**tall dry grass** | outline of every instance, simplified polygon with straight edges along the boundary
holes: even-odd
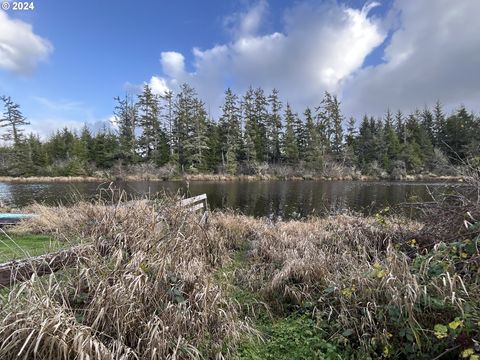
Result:
[[[421,351],[434,343],[433,329],[435,324],[449,323],[457,316],[462,316],[467,306],[477,306],[480,293],[478,281],[478,253],[466,260],[459,271],[454,268],[464,261],[455,260],[442,252],[429,252],[419,247],[415,237],[423,232],[424,224],[396,217],[365,217],[349,215],[336,215],[324,219],[314,218],[304,221],[293,221],[276,223],[239,216],[219,215],[217,219],[222,233],[234,233],[250,242],[249,265],[244,272],[237,277],[239,282],[253,291],[261,293],[273,309],[283,316],[288,313],[309,309],[315,313],[321,327],[328,329],[329,339],[363,349],[364,353],[381,355],[385,345],[389,350],[392,343],[410,345],[413,351]],[[443,270],[436,277],[430,274],[439,264]],[[404,339],[405,333],[412,337],[412,342]],[[443,247],[439,238],[435,247]],[[415,265],[416,258],[420,259],[419,266]]]
[[[48,208],[38,205],[31,209],[41,215],[24,225],[24,230],[62,234],[64,238],[79,237],[94,245],[95,250],[93,254],[80,260],[74,267],[45,279],[33,279],[12,289],[0,311],[0,359],[27,358],[50,359],[180,359],[205,357],[214,358],[228,357],[239,337],[249,331],[249,325],[238,317],[237,305],[226,297],[212,276],[214,268],[221,265],[228,258],[227,245],[210,230],[200,226],[195,215],[177,206],[173,200],[94,204],[80,203],[71,207]]]
[[[306,309],[316,317],[319,326],[326,330],[329,341],[360,349],[366,354],[382,357],[382,347],[394,343],[399,347],[410,346],[415,355],[427,348],[443,351],[446,345],[432,341],[435,323],[445,324],[468,313],[472,321],[477,322],[480,293],[478,248],[470,246],[466,259],[449,247],[447,237],[440,237],[426,247],[420,246],[420,239],[431,225],[393,216],[366,217],[348,214],[298,221],[276,222],[224,212],[211,214],[209,226],[201,226],[193,213],[177,206],[177,199],[124,201],[123,195],[114,194],[107,199],[56,208],[34,205],[30,210],[40,215],[19,226],[24,231],[56,234],[61,239],[75,239],[93,246],[93,253],[80,259],[74,267],[46,278],[34,278],[13,288],[0,310],[0,358],[78,359],[161,359],[234,358],[236,347],[246,335],[255,333],[241,306],[224,284],[217,279],[218,271],[233,263],[234,253],[247,249],[245,263],[233,270],[235,286],[256,294],[271,313],[283,316]],[[472,329],[467,338],[470,343],[478,330]]]

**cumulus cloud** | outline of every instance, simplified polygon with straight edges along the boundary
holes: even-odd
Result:
[[[151,88],[153,93],[159,95],[164,95],[168,90],[169,92],[169,88],[165,79],[156,76],[152,76],[150,80],[149,85]]]
[[[382,5],[368,1],[362,9],[356,9],[334,1],[321,3],[306,1],[296,3],[284,12],[282,28],[278,32],[261,33],[262,23],[268,15],[268,4],[262,0],[245,12],[232,15],[226,22],[232,32],[232,41],[206,49],[192,48],[192,71],[186,71],[184,54],[176,52],[162,52],[160,61],[163,75],[152,77],[150,84],[160,92],[167,88],[176,91],[180,83],[187,82],[197,89],[201,97],[209,104],[214,116],[218,116],[225,88],[230,86],[238,93],[243,93],[248,86],[261,86],[268,92],[274,87],[280,90],[282,98],[287,100],[300,112],[306,106],[317,106],[325,91],[335,92],[342,101],[345,115],[359,117],[365,113],[381,116],[387,108],[406,111],[432,104],[438,99],[449,109],[461,103],[478,110],[478,100],[480,96],[480,39],[475,18],[480,12],[480,1],[458,0],[454,4],[448,0],[425,1],[409,0],[398,0],[388,9],[382,9],[382,16],[371,16],[371,9]],[[368,67],[364,62],[370,54],[382,44],[384,50],[370,58]]]
[[[337,91],[344,80],[356,70],[360,68],[366,56],[383,41],[386,35],[377,20],[368,17],[369,10],[378,4],[372,3],[362,9],[353,9],[331,2],[322,5],[306,2],[296,5],[286,12],[283,31],[264,34],[258,34],[262,19],[268,9],[266,1],[260,1],[248,11],[235,15],[228,21],[235,26],[234,36],[231,42],[203,50],[197,48],[193,48],[193,72],[185,71],[185,59],[182,54],[175,52],[163,52],[160,60],[164,77],[153,77],[151,83],[176,90],[182,82],[189,82],[211,106],[213,115],[217,112],[222,100],[225,87],[229,86],[241,93],[249,86],[261,86],[268,91],[275,87],[292,103],[301,106],[318,104],[325,90]]]
[[[224,22],[225,27],[237,38],[255,35],[260,28],[262,19],[264,15],[268,8],[268,4],[266,0],[260,0],[253,6],[245,12],[241,12],[225,17]]]
[[[31,25],[20,20],[10,18],[4,11],[0,11],[0,69],[21,73],[28,73],[34,70],[38,62],[47,58],[49,54],[53,51],[53,47],[49,41],[39,36],[34,33]]]
[[[438,99],[450,109],[463,103],[478,110],[480,95],[480,37],[478,33],[477,17],[480,12],[480,1],[460,0],[453,2],[446,0],[427,1],[407,0],[398,0],[391,11],[398,17],[399,28],[394,30],[390,43],[385,47],[383,63],[365,68],[360,71],[345,84],[343,97],[346,110],[358,115],[362,112],[380,115],[387,107],[409,111],[417,107],[421,108],[425,105],[430,105]]]

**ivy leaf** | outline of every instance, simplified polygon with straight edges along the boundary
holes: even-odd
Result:
[[[458,318],[456,318],[456,319],[448,324],[449,327],[453,330],[457,329],[458,327],[462,327],[463,325],[463,321]]]

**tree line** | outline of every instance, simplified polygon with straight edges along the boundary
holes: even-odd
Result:
[[[25,135],[25,130],[29,123],[16,103],[8,96],[1,97],[5,109],[0,119],[5,145],[0,148],[0,174],[14,176],[47,176],[90,175],[96,171],[121,167],[126,168],[145,163],[159,168],[168,165],[178,174],[199,173],[257,174],[285,167],[297,173],[322,175],[334,168],[346,174],[356,171],[367,175],[400,177],[408,173],[434,172],[446,175],[451,166],[478,159],[480,152],[480,118],[462,106],[450,115],[445,114],[439,101],[432,109],[426,107],[408,114],[387,110],[382,119],[364,115],[357,128],[355,118],[346,119],[341,110],[340,103],[336,96],[326,91],[317,107],[307,108],[301,113],[296,112],[288,102],[282,102],[277,89],[268,94],[261,88],[249,88],[241,97],[227,88],[218,121],[210,117],[205,104],[191,86],[183,83],[177,95],[170,91],[161,96],[155,94],[147,84],[137,96],[115,97],[115,125],[93,133],[86,125],[79,132],[65,128],[57,131],[44,141],[34,134]]]

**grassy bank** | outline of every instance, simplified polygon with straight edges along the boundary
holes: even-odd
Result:
[[[175,359],[219,358],[236,359],[342,359],[393,358],[431,359],[443,354],[448,358],[477,359],[480,315],[479,250],[480,213],[474,209],[467,214],[460,214],[459,225],[448,232],[436,233],[435,222],[417,222],[380,213],[370,218],[352,214],[277,223],[230,213],[212,213],[208,227],[201,227],[195,215],[176,206],[173,200],[164,199],[157,201],[135,201],[123,205],[103,203],[51,208],[36,205],[28,210],[42,215],[20,225],[18,230],[39,234],[60,234],[66,239],[81,239],[94,245],[94,254],[78,262],[71,270],[52,276],[47,286],[37,279],[12,288],[0,309],[0,358],[7,359],[19,357],[47,359],[86,357],[101,359]]]
[[[278,180],[316,180],[339,181],[430,181],[453,182],[464,182],[466,178],[459,176],[436,176],[432,174],[426,174],[408,175],[399,180],[364,175],[354,176],[316,176],[312,175],[296,176],[264,175],[237,175],[215,174],[203,174],[176,176],[159,176],[148,174],[140,175],[125,175],[121,176],[107,175],[103,176],[45,177],[31,176],[33,177],[0,177],[0,182],[11,183],[39,183],[60,182],[65,183],[88,182],[100,182],[120,180],[125,181],[255,181]]]
[[[26,233],[22,234],[12,234],[2,233],[0,236],[0,263],[23,258],[30,256],[35,256],[40,255],[57,250],[63,247],[65,244],[59,241],[54,240],[51,236],[45,235],[39,235]]]

